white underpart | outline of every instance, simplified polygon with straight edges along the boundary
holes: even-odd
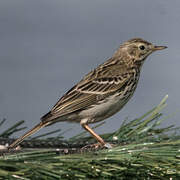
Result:
[[[84,110],[79,114],[82,119],[80,123],[83,124],[97,122],[107,118],[111,116],[120,110],[124,105],[123,103],[122,105],[122,95],[118,96],[117,97],[117,94],[110,96],[104,103],[102,100],[102,102],[96,105],[94,105],[90,108],[86,110]]]

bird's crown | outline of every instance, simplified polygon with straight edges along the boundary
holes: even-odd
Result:
[[[119,48],[114,54],[115,57],[120,57],[125,61],[132,61],[132,63],[138,63],[143,62],[146,58],[148,56],[153,52],[159,50],[161,50],[167,48],[166,46],[156,46],[151,43],[140,38],[133,38],[123,43]]]

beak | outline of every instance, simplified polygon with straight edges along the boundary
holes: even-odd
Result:
[[[168,47],[166,46],[154,46],[153,51],[166,49]]]

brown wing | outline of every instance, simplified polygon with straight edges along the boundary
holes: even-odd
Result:
[[[103,98],[105,98],[111,94],[111,93],[121,89],[123,85],[127,82],[129,78],[129,74],[127,74],[122,65],[115,64],[112,60],[109,60],[109,65],[106,61],[106,65],[100,65],[96,70],[92,71],[87,75],[76,85],[65,94],[55,105],[50,112],[51,116],[51,120],[61,116],[66,115],[70,113],[84,109],[96,103],[97,103],[97,97],[103,95]],[[47,120],[49,118],[46,114],[43,119]]]

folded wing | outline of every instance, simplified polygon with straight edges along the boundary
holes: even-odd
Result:
[[[119,67],[119,72],[115,74],[116,75],[112,77],[110,69],[111,71],[115,65],[114,63],[111,63],[105,66],[99,66],[96,70],[92,71],[87,75],[76,85],[65,94],[55,105],[49,113],[42,117],[42,121],[50,120],[55,119],[61,116],[67,115],[71,113],[85,109],[92,105],[98,103],[99,96],[103,97],[104,98],[108,97],[108,96],[117,91],[120,91],[123,86],[128,82],[129,78],[129,74],[126,74],[123,68]],[[102,98],[100,99],[103,100]]]

